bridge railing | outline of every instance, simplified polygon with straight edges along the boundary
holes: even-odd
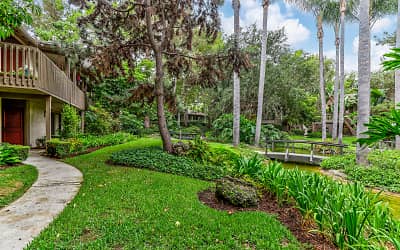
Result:
[[[312,157],[315,155],[329,156],[334,155],[344,155],[344,149],[349,146],[345,144],[332,143],[328,142],[319,142],[303,140],[266,140],[266,154],[268,154],[268,151],[275,152],[284,152],[287,156],[291,154],[308,154]],[[283,151],[277,151],[277,149],[283,149]]]

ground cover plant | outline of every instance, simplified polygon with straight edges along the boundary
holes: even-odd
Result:
[[[114,164],[139,168],[144,168],[169,173],[207,180],[217,179],[222,177],[227,174],[226,168],[222,166],[218,166],[206,163],[199,163],[187,157],[171,155],[165,152],[159,147],[149,147],[151,148],[134,149],[130,149],[113,153],[110,158],[110,162]]]
[[[368,159],[370,166],[367,167],[356,165],[356,158],[354,154],[349,154],[341,156],[335,156],[324,160],[321,164],[322,168],[329,169],[342,169],[346,174],[348,179],[354,181],[358,181],[369,187],[375,187],[395,192],[400,192],[400,152],[395,150],[387,150],[383,151],[375,150],[369,154]]]
[[[0,169],[0,208],[4,207],[24,194],[24,192],[37,180],[38,173],[35,167],[27,165],[20,165],[22,166],[9,167],[4,169]]]
[[[162,145],[159,139],[142,138],[126,144],[104,148],[88,154],[66,159],[67,163],[77,167],[84,175],[84,182],[77,196],[55,220],[52,224],[41,233],[26,249],[186,249],[190,248],[199,249],[241,249],[245,248],[270,249],[299,249],[303,248],[285,227],[280,224],[273,216],[259,212],[245,212],[230,214],[225,211],[219,211],[209,208],[198,200],[197,193],[214,185],[209,182],[170,174],[155,172],[144,169],[111,166],[105,163],[112,153],[123,150],[148,147]]]
[[[399,222],[394,220],[387,205],[382,202],[379,195],[366,190],[363,185],[358,183],[350,184],[343,184],[314,173],[309,173],[298,170],[285,170],[280,163],[272,162],[265,166],[261,164],[246,164],[240,163],[236,164],[235,173],[239,176],[247,176],[260,183],[275,194],[279,202],[287,202],[294,201],[300,210],[306,220],[313,219],[317,224],[320,232],[330,237],[333,242],[341,249],[357,248],[368,249],[380,249],[387,246],[388,242],[396,247],[399,240]],[[249,161],[256,162],[254,159]]]

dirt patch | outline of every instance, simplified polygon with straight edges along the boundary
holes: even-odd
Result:
[[[86,242],[93,241],[97,239],[97,235],[94,232],[87,228],[85,228],[82,232],[81,236],[80,237],[80,241],[82,242]]]
[[[4,196],[4,197],[22,188],[23,186],[23,182],[19,181],[13,181],[13,182],[8,184],[8,185],[4,187],[0,187],[0,197]]]
[[[215,209],[228,211],[229,214],[242,211],[260,211],[277,215],[277,219],[289,229],[299,242],[312,246],[317,250],[334,250],[338,249],[332,242],[321,234],[311,231],[316,229],[316,225],[314,223],[307,221],[305,222],[298,209],[288,204],[279,205],[275,197],[270,192],[265,192],[257,207],[249,208],[240,208],[224,202],[217,199],[213,190],[209,189],[198,193],[199,200],[206,205]]]

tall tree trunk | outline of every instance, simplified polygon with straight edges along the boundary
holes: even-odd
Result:
[[[341,0],[340,11],[341,11],[340,22],[341,27],[340,42],[340,93],[339,114],[339,118],[338,139],[338,143],[342,144],[343,142],[343,133],[345,105],[345,89],[344,84],[345,78],[344,65],[345,37],[345,18],[346,4],[346,0]]]
[[[172,146],[171,137],[167,125],[164,107],[164,77],[163,68],[162,55],[161,51],[157,51],[155,56],[156,58],[156,69],[155,88],[157,104],[157,110],[158,122],[160,133],[162,139],[164,152],[165,151],[169,153],[172,153]]]
[[[155,92],[157,104],[157,112],[159,129],[163,144],[163,150],[169,153],[172,153],[172,146],[171,137],[167,125],[164,107],[164,74],[163,69],[162,46],[162,42],[157,42],[154,35],[153,25],[152,21],[152,17],[151,0],[146,0],[146,18],[147,34],[151,43],[155,58],[156,64]]]
[[[366,137],[362,133],[368,130],[365,124],[369,122],[370,110],[370,19],[369,15],[370,7],[370,0],[361,0],[359,10],[359,40],[358,63],[358,110],[357,133],[357,138]],[[367,155],[368,157],[368,147],[365,145],[360,145],[358,142],[356,153],[357,159],[357,163],[363,165],[368,165]]]
[[[395,73],[395,104],[397,109],[400,109],[400,106],[396,106],[400,104],[400,70],[396,70]],[[397,27],[396,36],[396,47],[399,48],[400,46],[400,0],[398,2]],[[396,136],[396,149],[400,149],[400,136]]]
[[[240,81],[239,70],[236,64],[234,65],[233,80],[233,145],[238,146],[240,142]],[[233,0],[232,4],[234,12],[234,32],[235,46],[235,50],[236,56],[238,56],[239,46],[239,33],[240,31],[239,20],[240,0]]]
[[[335,41],[336,53],[335,70],[335,74],[334,95],[333,115],[332,124],[332,139],[335,140],[337,139],[338,129],[338,119],[339,99],[339,92],[340,72],[340,40],[339,35],[340,23],[335,23],[334,32],[335,30]]]
[[[319,59],[320,81],[320,88],[321,110],[321,114],[322,136],[322,141],[326,141],[326,103],[325,90],[324,69],[324,65],[323,44],[323,35],[324,37],[323,30],[323,17],[321,12],[317,17],[318,38],[319,44]]]
[[[263,3],[263,20],[262,43],[261,56],[260,69],[259,84],[258,97],[257,118],[256,122],[255,141],[255,146],[259,146],[260,142],[261,133],[262,119],[263,108],[264,90],[265,78],[266,64],[267,56],[266,58],[267,42],[267,34],[268,36],[267,30],[268,12],[269,4],[270,4],[269,0],[264,0]]]

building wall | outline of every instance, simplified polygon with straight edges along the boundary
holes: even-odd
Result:
[[[29,139],[27,143],[29,145],[33,147],[36,147],[36,139],[41,138],[46,136],[46,131],[45,110],[45,101],[44,99],[42,100],[29,100],[27,103],[27,109],[29,109],[29,124],[26,125],[29,129]]]

